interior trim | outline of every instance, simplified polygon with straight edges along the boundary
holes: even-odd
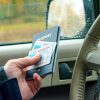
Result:
[[[56,65],[54,68],[55,72],[54,71],[53,76],[51,75],[45,76],[47,77],[43,79],[43,87],[48,87],[52,85],[52,86],[57,85],[69,84],[72,81],[68,79],[69,80],[59,80],[59,71],[58,66],[59,68],[58,63],[60,62],[69,61],[76,60],[76,58],[81,47],[84,40],[82,39],[74,39],[72,40],[61,40],[59,43],[57,56]],[[0,64],[1,66],[5,64],[9,59],[13,59],[27,56],[29,51],[30,49],[31,51],[31,48],[32,44],[30,43],[28,44],[24,44],[4,46],[0,46]],[[92,77],[87,80],[91,80],[96,79],[96,75],[94,71],[93,77]]]

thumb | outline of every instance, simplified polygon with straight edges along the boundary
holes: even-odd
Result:
[[[40,54],[36,54],[34,57],[30,58],[27,57],[23,58],[15,59],[15,61],[14,61],[18,66],[18,67],[22,69],[35,64],[39,61],[41,57]]]

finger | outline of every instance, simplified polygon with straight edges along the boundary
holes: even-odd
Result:
[[[40,54],[36,54],[33,58],[28,58],[28,57],[16,59],[14,60],[15,64],[17,64],[18,67],[22,68],[22,69],[32,65],[34,65],[39,61],[41,57]]]
[[[34,82],[34,87],[36,92],[39,90],[42,84],[42,79],[36,72],[33,76]]]
[[[31,91],[32,91],[33,95],[35,95],[39,90],[42,84],[42,80],[40,76],[36,73],[33,75],[34,80],[28,81],[27,80],[28,86],[29,86]]]

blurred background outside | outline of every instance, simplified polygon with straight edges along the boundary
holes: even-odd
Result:
[[[9,43],[14,42],[24,42],[31,41],[34,34],[35,34],[39,32],[44,30],[45,28],[45,18],[46,6],[47,0],[0,0],[0,43],[4,43],[9,42]]]
[[[8,43],[25,42],[31,42],[34,35],[42,31],[45,31],[46,27],[46,20],[47,2],[49,0],[0,0],[0,44]],[[61,27],[61,35],[69,37],[72,37],[76,35],[81,32],[84,28],[86,24],[85,18],[85,14],[84,9],[83,0],[51,0],[51,2],[49,6],[48,18],[47,25],[48,23],[48,28],[58,25]]]

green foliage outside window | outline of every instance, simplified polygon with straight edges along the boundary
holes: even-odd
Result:
[[[33,35],[41,31],[45,30],[45,16],[47,0],[1,0],[0,3],[0,43],[5,43],[22,42],[27,42],[32,40]]]

